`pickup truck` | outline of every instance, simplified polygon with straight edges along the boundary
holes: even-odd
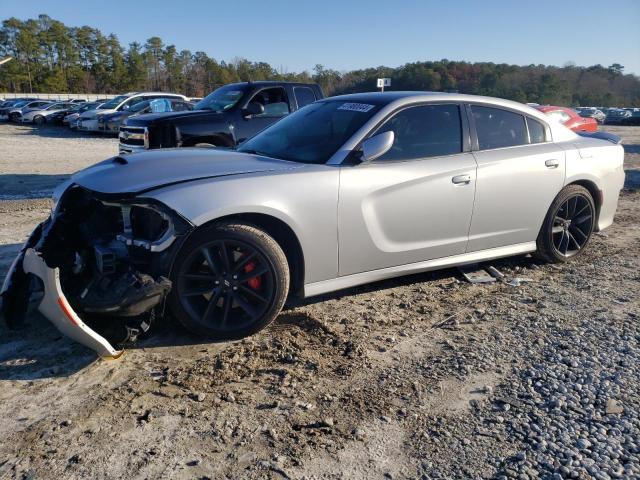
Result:
[[[198,146],[233,147],[294,111],[325,96],[318,85],[288,82],[259,81],[229,84],[217,89],[198,103],[193,111],[153,113],[128,118],[120,128],[119,137],[119,150],[121,155],[149,149]]]

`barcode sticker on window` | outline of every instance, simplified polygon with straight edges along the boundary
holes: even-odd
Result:
[[[362,112],[364,113],[370,111],[373,107],[374,109],[374,105],[359,103],[345,103],[339,107],[338,106],[338,110],[342,110]]]

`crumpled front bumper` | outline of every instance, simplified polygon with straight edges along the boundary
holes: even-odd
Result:
[[[119,358],[123,351],[115,349],[107,340],[85,324],[70,306],[61,288],[58,268],[49,268],[39,254],[34,249],[30,248],[25,251],[23,262],[23,268],[26,273],[31,273],[42,279],[44,286],[44,295],[38,307],[39,311],[55,325],[60,332],[97,352],[101,357]]]
[[[61,288],[59,272],[59,268],[50,268],[38,252],[32,248],[28,247],[29,241],[24,248],[16,258],[11,266],[1,292],[3,297],[11,292],[12,284],[19,268],[38,277],[44,285],[44,294],[38,306],[38,310],[49,320],[53,323],[61,333],[97,352],[101,357],[112,358],[117,358],[124,352],[115,348],[103,337],[84,323],[72,308],[66,298]]]

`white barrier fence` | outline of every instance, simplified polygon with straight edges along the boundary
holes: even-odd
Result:
[[[23,98],[35,98],[40,99],[61,101],[78,99],[90,101],[98,99],[110,99],[115,97],[115,94],[80,94],[58,93],[6,93],[0,92],[0,98],[4,99]]]

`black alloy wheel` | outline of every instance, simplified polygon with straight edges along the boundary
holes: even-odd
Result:
[[[264,232],[252,226],[239,224],[224,224],[195,234],[182,248],[174,266],[173,284],[170,306],[180,321],[193,331],[218,339],[240,338],[260,330],[275,318],[283,306],[288,290],[289,275],[286,257],[276,242]]]
[[[579,252],[585,245],[589,239],[593,226],[594,214],[592,204],[585,196],[579,194],[568,198],[557,210],[554,216],[552,231],[553,241],[554,246],[558,254],[568,258],[573,256]]]
[[[565,262],[575,257],[583,252],[591,237],[596,224],[596,210],[593,198],[587,189],[579,185],[568,185],[555,198],[549,210],[537,239],[538,255],[548,262]]]

